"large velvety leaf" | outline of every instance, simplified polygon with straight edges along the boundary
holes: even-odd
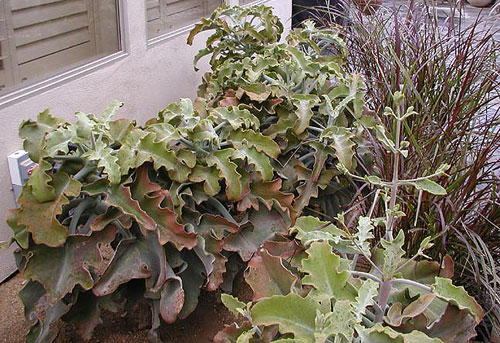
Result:
[[[334,337],[335,341],[342,342],[352,342],[354,337],[354,330],[353,325],[355,320],[350,308],[350,301],[346,300],[342,301],[337,301],[334,306],[333,310],[325,316],[325,323],[318,329],[318,320],[315,334],[317,343],[326,343],[329,337]]]
[[[296,280],[298,278],[283,266],[280,257],[271,256],[266,250],[260,249],[248,263],[248,269],[245,278],[246,282],[249,284],[253,291],[253,301],[257,301],[262,298],[269,297],[275,295],[286,295],[290,293],[292,286]]]
[[[184,226],[178,223],[177,218],[177,214],[169,208],[161,206],[167,195],[158,184],[152,183],[149,179],[147,167],[140,167],[136,173],[136,180],[131,187],[131,193],[133,198],[138,201],[140,206],[156,223],[160,244],[164,245],[168,242],[172,243],[179,250],[185,248],[191,249],[197,244],[196,233],[188,233],[184,230]]]
[[[104,296],[112,293],[121,285],[133,279],[146,279],[146,286],[149,291],[155,293],[160,291],[167,277],[165,249],[159,243],[156,232],[151,232],[145,237],[141,235],[136,238],[124,239],[120,242],[110,263],[106,270],[94,287],[93,292],[98,296]]]
[[[469,314],[467,310],[461,310],[452,305],[448,305],[445,312],[436,323],[433,324],[429,329],[425,328],[421,328],[421,331],[425,332],[429,337],[436,337],[447,343],[466,343],[476,336],[475,328],[477,324],[473,316]]]
[[[249,224],[242,228],[236,233],[230,234],[225,241],[224,250],[237,252],[244,261],[248,261],[262,244],[272,238],[277,233],[286,233],[288,225],[280,214],[276,210],[270,211],[266,208],[260,208],[260,210],[252,213],[249,219]]]
[[[192,170],[189,176],[189,181],[199,183],[203,182],[203,190],[208,196],[212,196],[216,195],[220,192],[221,188],[219,182],[219,172],[215,167],[209,168],[198,165]]]
[[[387,342],[396,343],[445,343],[438,338],[431,338],[422,332],[418,331],[413,331],[409,333],[404,334],[400,333],[389,327],[385,327],[380,324],[376,324],[375,326],[369,329],[366,329],[359,326],[356,329],[361,339],[361,343],[389,343]]]
[[[221,300],[225,307],[236,317],[242,314],[242,312],[246,309],[247,305],[246,303],[240,301],[236,298],[231,295],[227,294],[221,294]]]
[[[281,151],[279,145],[275,141],[270,138],[265,136],[258,132],[253,130],[245,130],[239,129],[230,133],[228,140],[232,143],[234,147],[239,149],[245,144],[250,147],[257,149],[257,151],[262,152],[272,158],[277,159]]]
[[[200,294],[200,290],[206,280],[205,269],[201,260],[197,257],[195,253],[191,251],[187,251],[183,256],[183,258],[187,264],[187,268],[179,275],[181,277],[185,296],[184,301],[184,305],[179,315],[179,319],[184,319],[195,310],[198,304],[198,299]]]
[[[400,264],[405,253],[406,252],[402,249],[404,242],[404,234],[402,229],[398,234],[396,238],[391,242],[382,239],[381,242],[382,247],[386,250],[384,250],[383,271],[384,275],[383,276],[385,280],[391,279],[394,273]]]
[[[6,211],[6,221],[8,225],[11,229],[13,233],[12,241],[16,241],[18,245],[24,249],[28,249],[29,245],[29,233],[25,225],[19,225],[17,222],[18,209],[10,209]]]
[[[32,189],[33,196],[37,199],[38,202],[42,203],[54,200],[56,197],[56,193],[54,187],[50,185],[52,179],[48,172],[52,170],[52,164],[46,160],[42,159],[39,164],[33,171],[27,183]]]
[[[40,151],[42,148],[42,144],[44,137],[47,133],[52,131],[65,122],[62,118],[52,117],[48,109],[38,114],[37,121],[28,120],[21,123],[19,130],[19,135],[23,140],[24,138],[23,147],[29,154],[30,159],[35,162],[40,162]]]
[[[354,149],[353,149],[355,145],[352,139],[355,135],[346,128],[333,126],[328,128],[322,133],[321,137],[332,141],[331,145],[335,150],[335,155],[341,164],[342,163],[348,170],[352,170],[353,166]]]
[[[257,117],[256,117],[247,109],[242,106],[235,107],[234,105],[229,107],[221,107],[213,109],[210,114],[222,120],[227,120],[233,129],[236,130],[241,128],[244,129],[249,129],[251,128],[256,129],[259,127],[260,123]]]
[[[372,280],[368,279],[363,282],[361,286],[358,290],[358,295],[357,295],[354,303],[352,303],[353,311],[358,321],[361,321],[362,316],[365,312],[366,308],[374,304],[374,299],[378,294],[379,284]]]
[[[33,194],[33,188],[29,185],[24,188],[18,200],[21,207],[17,214],[17,225],[26,227],[28,231],[32,233],[33,240],[38,244],[44,244],[51,247],[58,247],[64,244],[69,233],[67,228],[60,223],[56,217],[62,213],[62,207],[69,203],[68,197],[74,197],[79,195],[81,184],[64,173],[59,172],[53,175],[52,180],[49,185],[55,189],[56,197],[53,201],[41,203],[40,204]]]
[[[308,297],[304,298],[295,294],[291,293],[285,296],[274,296],[260,300],[251,310],[254,325],[279,325],[279,331],[283,334],[292,333],[295,337],[304,339],[306,342],[315,343],[315,325],[316,313],[319,309],[319,304],[311,298]]]
[[[313,115],[312,108],[319,103],[319,98],[315,95],[304,95],[301,94],[292,96],[292,102],[296,107],[296,111],[295,113],[299,120],[295,124],[294,129],[294,133],[298,135],[302,133],[306,130]]]
[[[167,273],[165,283],[161,291],[160,308],[160,313],[164,321],[169,324],[174,323],[182,309],[184,304],[184,291],[182,287],[182,281],[180,277],[175,274],[171,266],[167,262],[166,267]]]
[[[152,231],[156,230],[157,226],[156,222],[142,209],[137,201],[133,199],[130,188],[120,185],[109,187],[105,180],[100,180],[84,187],[83,191],[91,195],[106,194],[105,202],[121,210],[125,214],[129,215],[136,220],[143,230],[143,234],[146,231]]]
[[[462,286],[458,287],[453,285],[451,279],[436,277],[436,281],[432,287],[435,294],[440,298],[447,301],[452,304],[456,306],[460,309],[469,311],[474,317],[478,325],[484,316],[484,311],[474,298],[467,294],[465,290]]]
[[[111,184],[119,184],[121,180],[120,166],[118,163],[118,157],[112,154],[113,149],[106,146],[102,141],[97,141],[94,149],[87,152],[81,156],[86,158],[90,161],[97,161],[97,165],[99,168],[103,168],[103,172],[106,173]]]
[[[294,198],[293,194],[281,193],[282,181],[279,177],[277,180],[266,182],[267,181],[252,182],[250,185],[250,192],[241,198],[237,206],[238,211],[243,212],[250,208],[254,208],[256,210],[260,210],[259,202],[263,203],[269,211],[275,205],[283,211],[288,214],[293,224],[296,214],[292,204]]]
[[[207,158],[207,162],[208,166],[215,166],[219,171],[219,176],[225,179],[226,183],[226,194],[229,200],[236,200],[240,198],[242,193],[241,174],[237,170],[237,165],[233,162],[230,159],[234,152],[234,149],[225,149],[212,152]]]
[[[98,266],[101,262],[102,258],[98,247],[103,244],[108,244],[115,238],[115,230],[111,228],[100,232],[93,233],[90,237],[84,236],[75,236],[69,237],[64,246],[59,248],[50,248],[40,244],[34,247],[32,251],[32,255],[28,262],[24,271],[24,276],[29,279],[36,280],[42,284],[50,296],[54,297],[55,301],[59,301],[67,294],[71,292],[76,285],[80,285],[83,289],[88,290],[94,286],[94,281],[89,268]]]
[[[247,160],[247,163],[254,165],[256,171],[260,173],[261,176],[264,181],[269,181],[273,178],[274,172],[273,168],[270,162],[269,157],[264,154],[259,152],[254,148],[250,147],[245,144],[243,144],[240,148],[233,151],[232,158],[235,159]]]
[[[302,283],[313,287],[323,295],[334,298],[337,300],[343,300],[345,299],[354,300],[354,296],[346,290],[347,282],[350,276],[349,272],[345,270],[340,271],[340,257],[332,252],[332,248],[328,242],[313,242],[307,252],[309,258],[302,260],[302,271],[308,274],[303,278]]]
[[[141,166],[145,162],[153,162],[154,168],[157,170],[163,167],[167,170],[175,170],[177,163],[177,158],[175,155],[175,153],[170,150],[165,142],[156,142],[156,134],[150,133],[141,139],[139,144],[137,147],[137,158],[135,166]]]

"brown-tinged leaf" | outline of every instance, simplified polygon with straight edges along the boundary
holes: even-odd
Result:
[[[67,294],[71,292],[76,285],[80,285],[85,290],[91,289],[94,285],[94,281],[89,268],[98,266],[101,262],[102,258],[98,247],[103,244],[108,244],[115,238],[115,229],[110,229],[103,231],[94,233],[90,236],[73,236],[69,237],[64,246],[57,248],[51,248],[40,244],[35,246],[32,251],[32,257],[29,259],[23,274],[25,278],[38,281],[43,285],[49,295],[53,297],[56,302],[60,300]]]
[[[69,202],[68,197],[74,197],[80,194],[81,184],[64,173],[59,172],[53,175],[50,185],[55,189],[56,197],[53,201],[41,203],[34,196],[32,186],[25,186],[17,202],[22,206],[17,215],[17,225],[26,226],[27,230],[32,233],[33,239],[37,244],[44,244],[50,247],[58,247],[63,245],[69,234],[68,229],[58,221],[57,216],[61,214],[63,205],[67,205]]]
[[[140,236],[136,238],[124,239],[120,242],[108,267],[94,287],[93,292],[98,296],[104,296],[112,293],[121,285],[133,279],[146,279],[146,286],[148,291],[155,293],[160,291],[167,277],[165,249],[160,244],[156,232],[151,232],[146,236]]]
[[[162,202],[166,199],[166,191],[162,190],[161,186],[150,181],[147,167],[140,167],[136,173],[136,180],[131,187],[131,193],[133,198],[138,201],[140,206],[155,223],[159,237],[160,244],[163,245],[169,242],[173,244],[179,251],[184,248],[191,249],[197,245],[196,233],[188,233],[184,230],[184,226],[178,222],[177,214],[167,207],[161,207]]]
[[[263,243],[273,237],[277,233],[284,233],[287,231],[289,224],[283,216],[275,210],[269,211],[266,207],[261,207],[258,211],[254,211],[250,215],[248,224],[243,227],[236,233],[229,235],[225,242],[224,246],[224,250],[238,252],[243,261],[248,261]]]
[[[266,250],[260,249],[249,262],[245,278],[246,282],[249,284],[253,291],[253,296],[252,300],[255,302],[262,298],[277,295],[286,295],[290,293],[292,286],[296,280],[298,278],[283,266],[280,257],[271,256]]]

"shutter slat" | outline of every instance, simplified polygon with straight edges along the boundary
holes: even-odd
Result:
[[[89,23],[87,13],[77,14],[78,15],[58,19],[37,25],[33,25],[28,27],[16,30],[14,35],[16,44],[17,47],[56,36],[79,29],[88,27]]]
[[[18,62],[21,64],[49,55],[54,54],[58,52],[89,41],[90,39],[89,33],[87,27],[54,37],[31,44],[20,47],[17,50]]]
[[[42,6],[32,7],[26,10],[18,11],[13,12],[13,27],[16,29],[49,21],[81,13],[86,13],[87,11],[86,3],[81,0],[75,1],[66,1]]]
[[[15,11],[28,8],[35,7],[40,5],[44,5],[59,2],[66,1],[64,0],[36,0],[38,1],[30,0],[11,0],[10,6],[11,6],[12,11]]]

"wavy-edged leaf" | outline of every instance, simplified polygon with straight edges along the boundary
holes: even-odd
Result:
[[[263,298],[275,295],[286,295],[290,293],[292,286],[297,279],[297,277],[284,267],[280,257],[271,256],[266,250],[260,249],[249,262],[245,278],[246,282],[249,284],[253,291],[253,296],[252,300],[255,302]]]
[[[42,159],[37,167],[33,170],[27,183],[32,189],[32,195],[36,198],[38,202],[42,203],[52,201],[56,198],[56,193],[54,187],[50,185],[52,179],[48,172],[52,170],[52,164],[46,160]]]
[[[203,189],[208,196],[213,196],[217,195],[220,191],[221,187],[219,183],[219,171],[214,167],[208,168],[200,165],[196,165],[192,170],[189,176],[189,181],[198,183],[203,182]]]
[[[238,252],[243,261],[248,261],[263,243],[269,240],[278,233],[286,233],[288,225],[282,215],[275,210],[270,211],[266,208],[261,208],[257,211],[255,211],[250,214],[248,224],[241,228],[238,232],[230,234],[225,240],[224,249],[228,251]]]
[[[302,216],[296,219],[295,226],[290,229],[290,233],[296,233],[295,238],[299,240],[305,246],[309,246],[312,242],[319,241],[326,241],[335,243],[339,243],[345,233],[334,225],[325,221],[320,221],[317,217],[309,216]]]
[[[291,100],[296,109],[295,113],[299,120],[295,124],[293,130],[296,135],[303,133],[307,128],[313,115],[312,108],[318,104],[320,100],[316,95],[309,94],[305,95],[300,94],[292,96]]]
[[[404,236],[403,230],[401,230],[396,237],[392,242],[382,239],[381,244],[384,249],[383,260],[383,276],[385,280],[391,279],[400,264],[405,253],[405,252],[402,248],[404,244],[405,237]]]
[[[290,194],[281,192],[282,184],[282,180],[279,178],[273,181],[262,181],[252,182],[250,185],[250,192],[241,198],[237,206],[238,211],[243,212],[250,208],[254,208],[256,210],[260,210],[259,202],[265,205],[268,210],[271,210],[275,205],[290,216],[292,224],[295,220],[296,213],[292,205],[294,197],[293,194]]]
[[[177,158],[174,152],[168,149],[166,142],[156,142],[156,134],[150,133],[143,137],[137,147],[137,159],[135,165],[137,167],[141,166],[144,162],[152,162],[156,171],[162,167],[164,167],[167,171],[171,170],[175,170],[177,163]]]
[[[355,299],[355,302],[351,304],[355,316],[358,321],[361,321],[363,315],[367,307],[371,306],[375,303],[374,298],[379,294],[378,292],[379,284],[372,280],[368,279],[363,281],[359,289],[358,290],[358,294]]]
[[[111,102],[101,114],[96,117],[98,117],[100,121],[106,122],[110,120],[113,116],[117,114],[118,110],[123,106],[123,103],[117,100],[115,100]]]
[[[77,284],[85,290],[91,289],[94,285],[94,281],[90,269],[99,265],[102,259],[99,249],[99,245],[108,244],[115,238],[115,229],[110,229],[94,233],[90,236],[72,236],[68,238],[65,245],[59,248],[51,248],[40,244],[35,246],[32,251],[33,256],[29,259],[23,274],[26,278],[40,282],[50,296],[54,297],[55,301],[61,300],[64,296],[72,291]]]
[[[328,242],[313,242],[310,247],[306,252],[309,255],[307,259],[302,260],[302,271],[308,274],[302,280],[303,285],[309,285],[316,289],[320,294],[335,298],[337,300],[350,300],[354,301],[354,296],[346,290],[347,283],[350,276],[349,272],[345,270],[340,271],[341,261],[340,257],[332,252],[332,248]]]
[[[281,151],[279,145],[275,141],[268,137],[263,135],[259,132],[252,130],[244,130],[240,129],[235,131],[231,131],[228,140],[232,143],[235,148],[239,149],[245,144],[250,147],[257,149],[257,151],[262,152],[274,159],[277,159]]]
[[[354,138],[354,134],[350,132],[347,128],[342,127],[332,126],[323,131],[320,138],[325,139],[332,140],[331,147],[335,148],[335,155],[341,164],[342,163],[348,170],[352,170],[353,166],[354,148],[355,145],[352,139]]]
[[[269,298],[261,299],[251,310],[254,325],[279,325],[279,331],[283,334],[292,333],[296,337],[304,340],[309,343],[315,343],[315,324],[316,312],[319,308],[319,304],[310,297],[304,297],[291,293],[285,296],[273,296]]]
[[[234,105],[229,107],[221,107],[213,109],[210,113],[211,116],[215,116],[221,120],[227,120],[233,129],[233,130],[242,129],[258,129],[260,125],[259,119],[254,115],[246,108],[242,106],[235,107]]]
[[[432,286],[434,294],[438,297],[456,306],[460,309],[469,311],[474,317],[476,321],[478,325],[484,316],[484,311],[474,298],[467,294],[463,286],[454,286],[451,279],[436,277],[436,281]]]
[[[11,229],[13,233],[12,240],[16,242],[21,247],[24,249],[29,249],[29,233],[25,225],[19,225],[17,222],[19,209],[10,209],[6,211],[6,221],[8,225]]]
[[[358,224],[357,228],[358,232],[355,238],[356,242],[356,247],[358,247],[362,250],[363,254],[369,257],[371,256],[370,244],[369,240],[375,238],[372,232],[374,227],[369,217],[360,216],[358,220]]]
[[[165,249],[159,243],[157,234],[154,231],[145,236],[139,235],[139,237],[126,239],[121,240],[110,263],[104,273],[96,284],[92,290],[97,296],[104,296],[112,293],[121,285],[133,279],[146,279],[146,286],[149,291],[155,293],[160,291],[167,278]]]
[[[69,144],[75,142],[77,136],[76,127],[69,125],[66,127],[61,127],[55,130],[48,133],[45,137],[45,145],[44,149],[48,156],[52,157],[56,155],[60,152],[67,154],[69,151]]]
[[[161,186],[150,181],[147,167],[140,167],[136,173],[136,180],[131,187],[131,194],[132,198],[138,201],[139,205],[156,224],[156,229],[158,233],[160,245],[163,245],[169,242],[173,244],[179,251],[185,248],[190,249],[194,248],[197,244],[196,234],[186,232],[183,225],[178,222],[178,217],[176,213],[167,207],[162,207],[162,203],[165,199],[167,195],[161,188]]]
[[[214,151],[207,156],[207,163],[209,167],[215,166],[219,171],[219,177],[224,178],[226,182],[226,195],[229,200],[238,200],[241,196],[242,192],[241,175],[237,170],[238,165],[231,161],[230,159],[233,154],[235,150],[233,149],[224,149],[222,150]]]
[[[350,301],[346,300],[341,301],[337,301],[334,306],[332,311],[326,314],[325,323],[320,323],[323,325],[319,325],[318,320],[322,315],[318,314],[316,324],[316,342],[328,342],[328,338],[332,337],[337,341],[352,342],[354,337],[354,326],[355,318],[351,311]]]
[[[406,334],[400,333],[391,328],[387,326],[382,326],[381,324],[377,324],[371,328],[367,329],[360,326],[356,327],[356,331],[358,332],[360,338],[361,343],[385,343],[389,342],[398,343],[445,343],[438,338],[431,338],[424,333],[416,330]]]
[[[101,141],[97,141],[93,150],[90,150],[81,156],[86,158],[90,161],[97,161],[97,165],[99,168],[103,168],[103,172],[106,173],[111,184],[119,184],[121,180],[121,175],[120,166],[118,163],[118,158],[112,152],[114,150],[108,147]]]
[[[33,194],[32,186],[25,186],[17,202],[22,206],[17,213],[17,225],[21,226],[25,226],[28,231],[32,233],[33,240],[38,244],[44,244],[50,247],[58,247],[64,244],[69,234],[68,228],[62,225],[56,217],[62,213],[63,206],[69,203],[68,197],[77,197],[80,193],[81,184],[64,173],[60,172],[53,175],[50,185],[55,189],[56,197],[53,201],[41,203],[40,204]]]
[[[65,123],[64,119],[51,116],[48,108],[46,110],[38,114],[36,121],[28,120],[22,122],[19,128],[19,136],[24,140],[23,147],[28,153],[31,160],[35,162],[40,162],[40,151],[42,148],[42,143],[46,134],[54,130],[61,125]]]
[[[267,85],[260,83],[252,83],[254,84],[241,85],[236,94],[239,100],[242,98],[243,94],[247,95],[251,101],[255,101],[261,103],[268,99],[271,94],[271,90]]]
[[[261,176],[264,181],[269,181],[273,178],[274,174],[274,170],[269,160],[269,157],[264,154],[259,152],[254,148],[250,147],[245,144],[243,144],[240,148],[233,151],[232,158],[235,159],[247,160],[247,163],[254,165],[256,171],[260,173]]]
[[[246,309],[247,305],[247,304],[228,294],[221,294],[221,300],[224,305],[233,315],[237,317],[238,316]]]
[[[147,231],[155,231],[157,227],[156,223],[140,206],[138,202],[132,198],[131,188],[120,185],[109,187],[106,180],[98,180],[97,182],[87,185],[83,188],[83,191],[90,195],[98,195],[102,194],[106,195],[104,201],[108,204],[117,208],[125,214],[130,216],[137,221],[145,235]]]

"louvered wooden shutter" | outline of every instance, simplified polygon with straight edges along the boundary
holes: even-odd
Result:
[[[202,18],[210,15],[212,11],[222,4],[224,0],[146,0],[148,35],[149,38],[157,36],[164,33],[170,32],[196,22]]]
[[[15,47],[15,52],[17,60],[19,77],[21,81],[31,80],[82,61],[95,55],[96,51],[94,28],[92,21],[92,0],[10,0],[11,18],[11,31]]]
[[[15,82],[14,77],[14,72],[11,66],[13,61],[12,60],[11,48],[10,43],[8,36],[7,15],[6,16],[7,9],[4,3],[0,3],[0,91],[8,87],[13,86]]]

